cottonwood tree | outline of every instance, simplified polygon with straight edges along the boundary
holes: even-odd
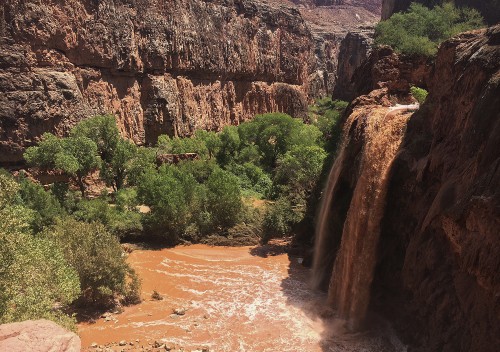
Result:
[[[49,133],[45,133],[37,146],[29,147],[23,155],[28,164],[45,168],[59,170],[68,175],[78,186],[83,197],[85,197],[85,192],[87,187],[84,181],[85,177],[100,166],[99,158],[97,154],[98,149],[96,143],[87,137],[77,137],[59,138]]]
[[[115,117],[111,115],[98,115],[82,121],[71,130],[70,135],[74,137],[84,137],[92,140],[97,146],[98,153],[101,159],[101,176],[104,181],[116,191],[123,188],[126,179],[130,169],[131,161],[137,154],[137,148],[133,143],[122,138],[117,127]]]

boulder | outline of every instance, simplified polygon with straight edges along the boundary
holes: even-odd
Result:
[[[19,352],[23,352],[27,351],[34,352],[77,352],[81,350],[81,343],[80,339],[76,334],[65,329],[53,322],[45,320],[39,320],[35,321],[27,321],[0,325],[0,351]]]

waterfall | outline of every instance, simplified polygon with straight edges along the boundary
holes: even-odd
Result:
[[[323,197],[316,228],[316,243],[313,270],[313,283],[318,287],[327,274],[331,272],[331,276],[328,289],[328,302],[337,312],[339,317],[346,320],[350,329],[355,330],[359,329],[364,319],[369,305],[371,284],[377,259],[376,255],[380,231],[380,225],[383,215],[391,165],[396,156],[403,138],[407,122],[412,113],[407,112],[410,106],[399,106],[395,108],[373,107],[363,108],[351,114],[344,128],[344,141],[330,172]],[[327,226],[332,210],[336,205],[335,195],[339,186],[339,177],[348,167],[350,174],[355,174],[355,183],[342,231],[339,250],[330,247],[332,235]],[[362,148],[358,156],[360,165],[354,168],[352,160],[346,160],[346,150],[351,142],[349,134],[356,128],[356,134],[363,134]],[[353,129],[353,120],[358,122]],[[335,256],[332,272],[332,262]]]
[[[339,147],[339,151],[329,173],[326,186],[322,196],[315,232],[315,244],[313,262],[313,274],[311,279],[311,283],[314,288],[319,289],[323,287],[325,282],[328,284],[329,277],[328,276],[331,271],[324,269],[330,267],[333,263],[335,253],[332,253],[333,242],[331,233],[328,228],[329,216],[331,206],[334,192],[338,183],[345,157],[346,151],[346,140],[347,136],[345,136],[342,143]]]

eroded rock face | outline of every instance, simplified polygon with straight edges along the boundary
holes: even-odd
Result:
[[[403,287],[412,294],[407,298],[410,309],[405,310],[424,333],[420,337],[421,350],[458,351],[495,351],[500,344],[499,304],[500,276],[500,259],[498,255],[500,248],[500,136],[500,25],[487,30],[466,33],[443,44],[440,49],[429,87],[430,94],[425,103],[411,119],[403,147],[393,169],[392,186],[387,202],[388,206],[384,221],[385,235],[381,240],[391,245],[381,250],[385,255],[379,269],[381,277],[400,268]],[[379,281],[389,285],[392,279]]]
[[[367,59],[360,64],[354,71],[350,79],[349,91],[352,95],[344,98],[350,100],[361,95],[367,94],[373,90],[384,88],[388,88],[389,94],[396,95],[402,97],[408,95],[410,87],[414,85],[428,89],[431,74],[433,69],[433,62],[431,58],[400,55],[396,54],[393,49],[387,46],[375,48],[371,51]]]
[[[23,352],[27,351],[38,352],[79,352],[81,348],[80,338],[75,334],[61,327],[53,322],[45,320],[38,320],[36,321],[29,321],[0,325],[0,350],[12,352]]]
[[[122,133],[138,143],[152,143],[159,134],[188,135],[198,128],[218,129],[227,124],[241,122],[258,113],[281,111],[300,117],[307,107],[309,78],[315,63],[312,37],[298,11],[292,7],[272,7],[257,1],[178,1],[128,0],[28,1],[8,0],[1,5],[0,28],[0,105],[0,162],[19,160],[23,147],[33,143],[45,130],[62,134],[78,121],[94,114],[111,113],[117,116]]]
[[[25,147],[34,144],[43,132],[49,131],[62,135],[83,118],[97,114],[116,114],[122,134],[139,144],[154,143],[159,134],[187,136],[197,129],[218,130],[229,124],[237,124],[261,113],[279,111],[299,117],[305,114],[308,103],[315,97],[331,94],[335,81],[339,44],[346,33],[376,22],[381,0],[358,1],[220,0],[161,1],[157,0],[73,0],[69,1],[5,0],[0,7],[0,145],[0,161],[3,165],[20,161]]]
[[[365,71],[366,89],[375,86],[376,90],[355,100],[350,108],[352,113],[364,117],[396,102],[407,103],[404,93],[410,85],[424,78],[430,93],[425,103],[411,116],[404,133],[404,137],[390,168],[384,213],[381,222],[376,268],[372,288],[372,307],[388,315],[414,351],[496,351],[500,343],[499,309],[500,305],[500,256],[500,136],[500,25],[489,29],[465,33],[444,43],[440,48],[434,67],[425,74],[418,60],[413,65],[391,53],[372,53],[370,70]],[[340,172],[337,199],[331,210],[333,253],[337,250],[345,220],[364,150],[362,143],[370,132],[361,118],[348,130],[350,141],[346,148],[350,160]],[[395,84],[401,78],[401,84]]]

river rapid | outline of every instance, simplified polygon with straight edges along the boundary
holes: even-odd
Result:
[[[142,303],[131,307],[125,307],[121,314],[112,314],[93,323],[81,323],[78,328],[84,350],[93,350],[92,343],[118,351],[125,350],[155,350],[154,346],[165,346],[186,351],[207,349],[213,351],[394,351],[403,350],[397,341],[384,332],[348,333],[343,326],[343,322],[335,319],[332,311],[327,308],[325,294],[309,288],[310,270],[299,264],[301,258],[291,257],[280,250],[281,246],[255,247],[212,247],[204,245],[192,245],[159,250],[136,250],[129,255],[128,260],[142,280]],[[155,290],[163,296],[163,300],[155,300],[150,297]],[[123,347],[118,345],[119,341],[127,342]]]

